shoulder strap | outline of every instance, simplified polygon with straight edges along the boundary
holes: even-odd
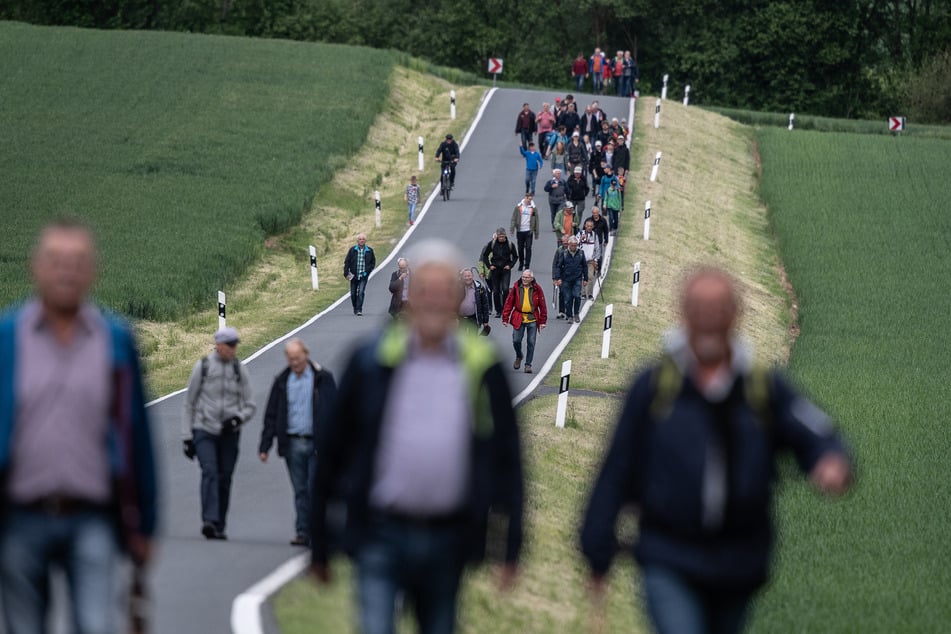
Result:
[[[236,378],[236,382],[239,383],[241,382],[241,364],[237,357],[232,360],[232,364],[233,368]]]
[[[744,377],[744,392],[746,400],[756,415],[759,422],[768,427],[772,426],[774,422],[771,405],[770,371],[764,366],[755,364],[750,373]]]

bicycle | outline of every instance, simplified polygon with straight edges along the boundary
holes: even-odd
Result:
[[[441,169],[440,192],[444,201],[448,201],[450,199],[451,189],[451,171],[452,161],[443,161],[441,164]]]

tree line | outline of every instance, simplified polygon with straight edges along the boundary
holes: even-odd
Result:
[[[951,123],[951,2],[945,0],[569,0],[481,0],[477,2],[392,0],[10,0],[0,4],[0,18],[36,23],[102,28],[173,30],[327,42],[395,49],[440,64],[484,75],[488,56],[505,59],[504,80],[568,90],[570,61],[581,51],[588,57],[596,45],[611,53],[630,49],[640,65],[641,89],[658,92],[661,75],[669,73],[674,94],[691,84],[691,102],[757,110],[792,111],[839,117],[876,118],[901,113],[918,122]]]

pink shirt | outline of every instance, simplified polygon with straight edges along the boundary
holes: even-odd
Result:
[[[540,133],[550,132],[553,128],[555,121],[555,117],[551,112],[547,112],[543,110],[536,116],[537,130]]]

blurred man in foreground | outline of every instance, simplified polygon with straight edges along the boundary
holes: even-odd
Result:
[[[682,289],[681,306],[684,328],[671,335],[660,363],[638,376],[629,394],[588,504],[581,535],[581,547],[590,567],[595,595],[602,595],[606,576],[617,548],[615,526],[621,506],[631,503],[639,510],[639,532],[634,554],[641,567],[648,609],[657,632],[741,632],[751,600],[767,578],[772,539],[771,505],[778,450],[789,449],[817,489],[829,494],[844,494],[853,480],[850,460],[826,413],[798,394],[778,373],[754,366],[749,348],[733,334],[740,307],[735,283],[724,271],[703,267],[689,276]]]
[[[457,330],[457,313],[463,294],[458,279],[462,258],[453,245],[438,239],[420,243],[409,258],[415,264],[406,321],[390,322],[384,332],[355,351],[342,378],[336,406],[328,424],[318,429],[318,446],[321,450],[314,490],[313,571],[318,580],[328,582],[331,541],[327,518],[327,503],[339,497],[346,507],[346,524],[341,544],[355,562],[361,630],[366,634],[388,634],[394,631],[397,596],[404,595],[414,610],[422,634],[448,634],[455,630],[457,594],[464,565],[484,559],[488,526],[506,524],[502,586],[513,582],[522,541],[523,483],[520,441],[509,386],[491,343],[468,329]]]
[[[96,253],[92,230],[75,220],[53,221],[43,229],[30,263],[37,296],[0,320],[0,589],[6,632],[32,634],[46,631],[51,567],[64,569],[71,597],[71,630],[80,634],[128,631],[117,624],[117,565],[123,550],[139,567],[148,562],[157,519],[156,480],[153,450],[136,345],[127,325],[96,307],[86,297],[96,277]]]

